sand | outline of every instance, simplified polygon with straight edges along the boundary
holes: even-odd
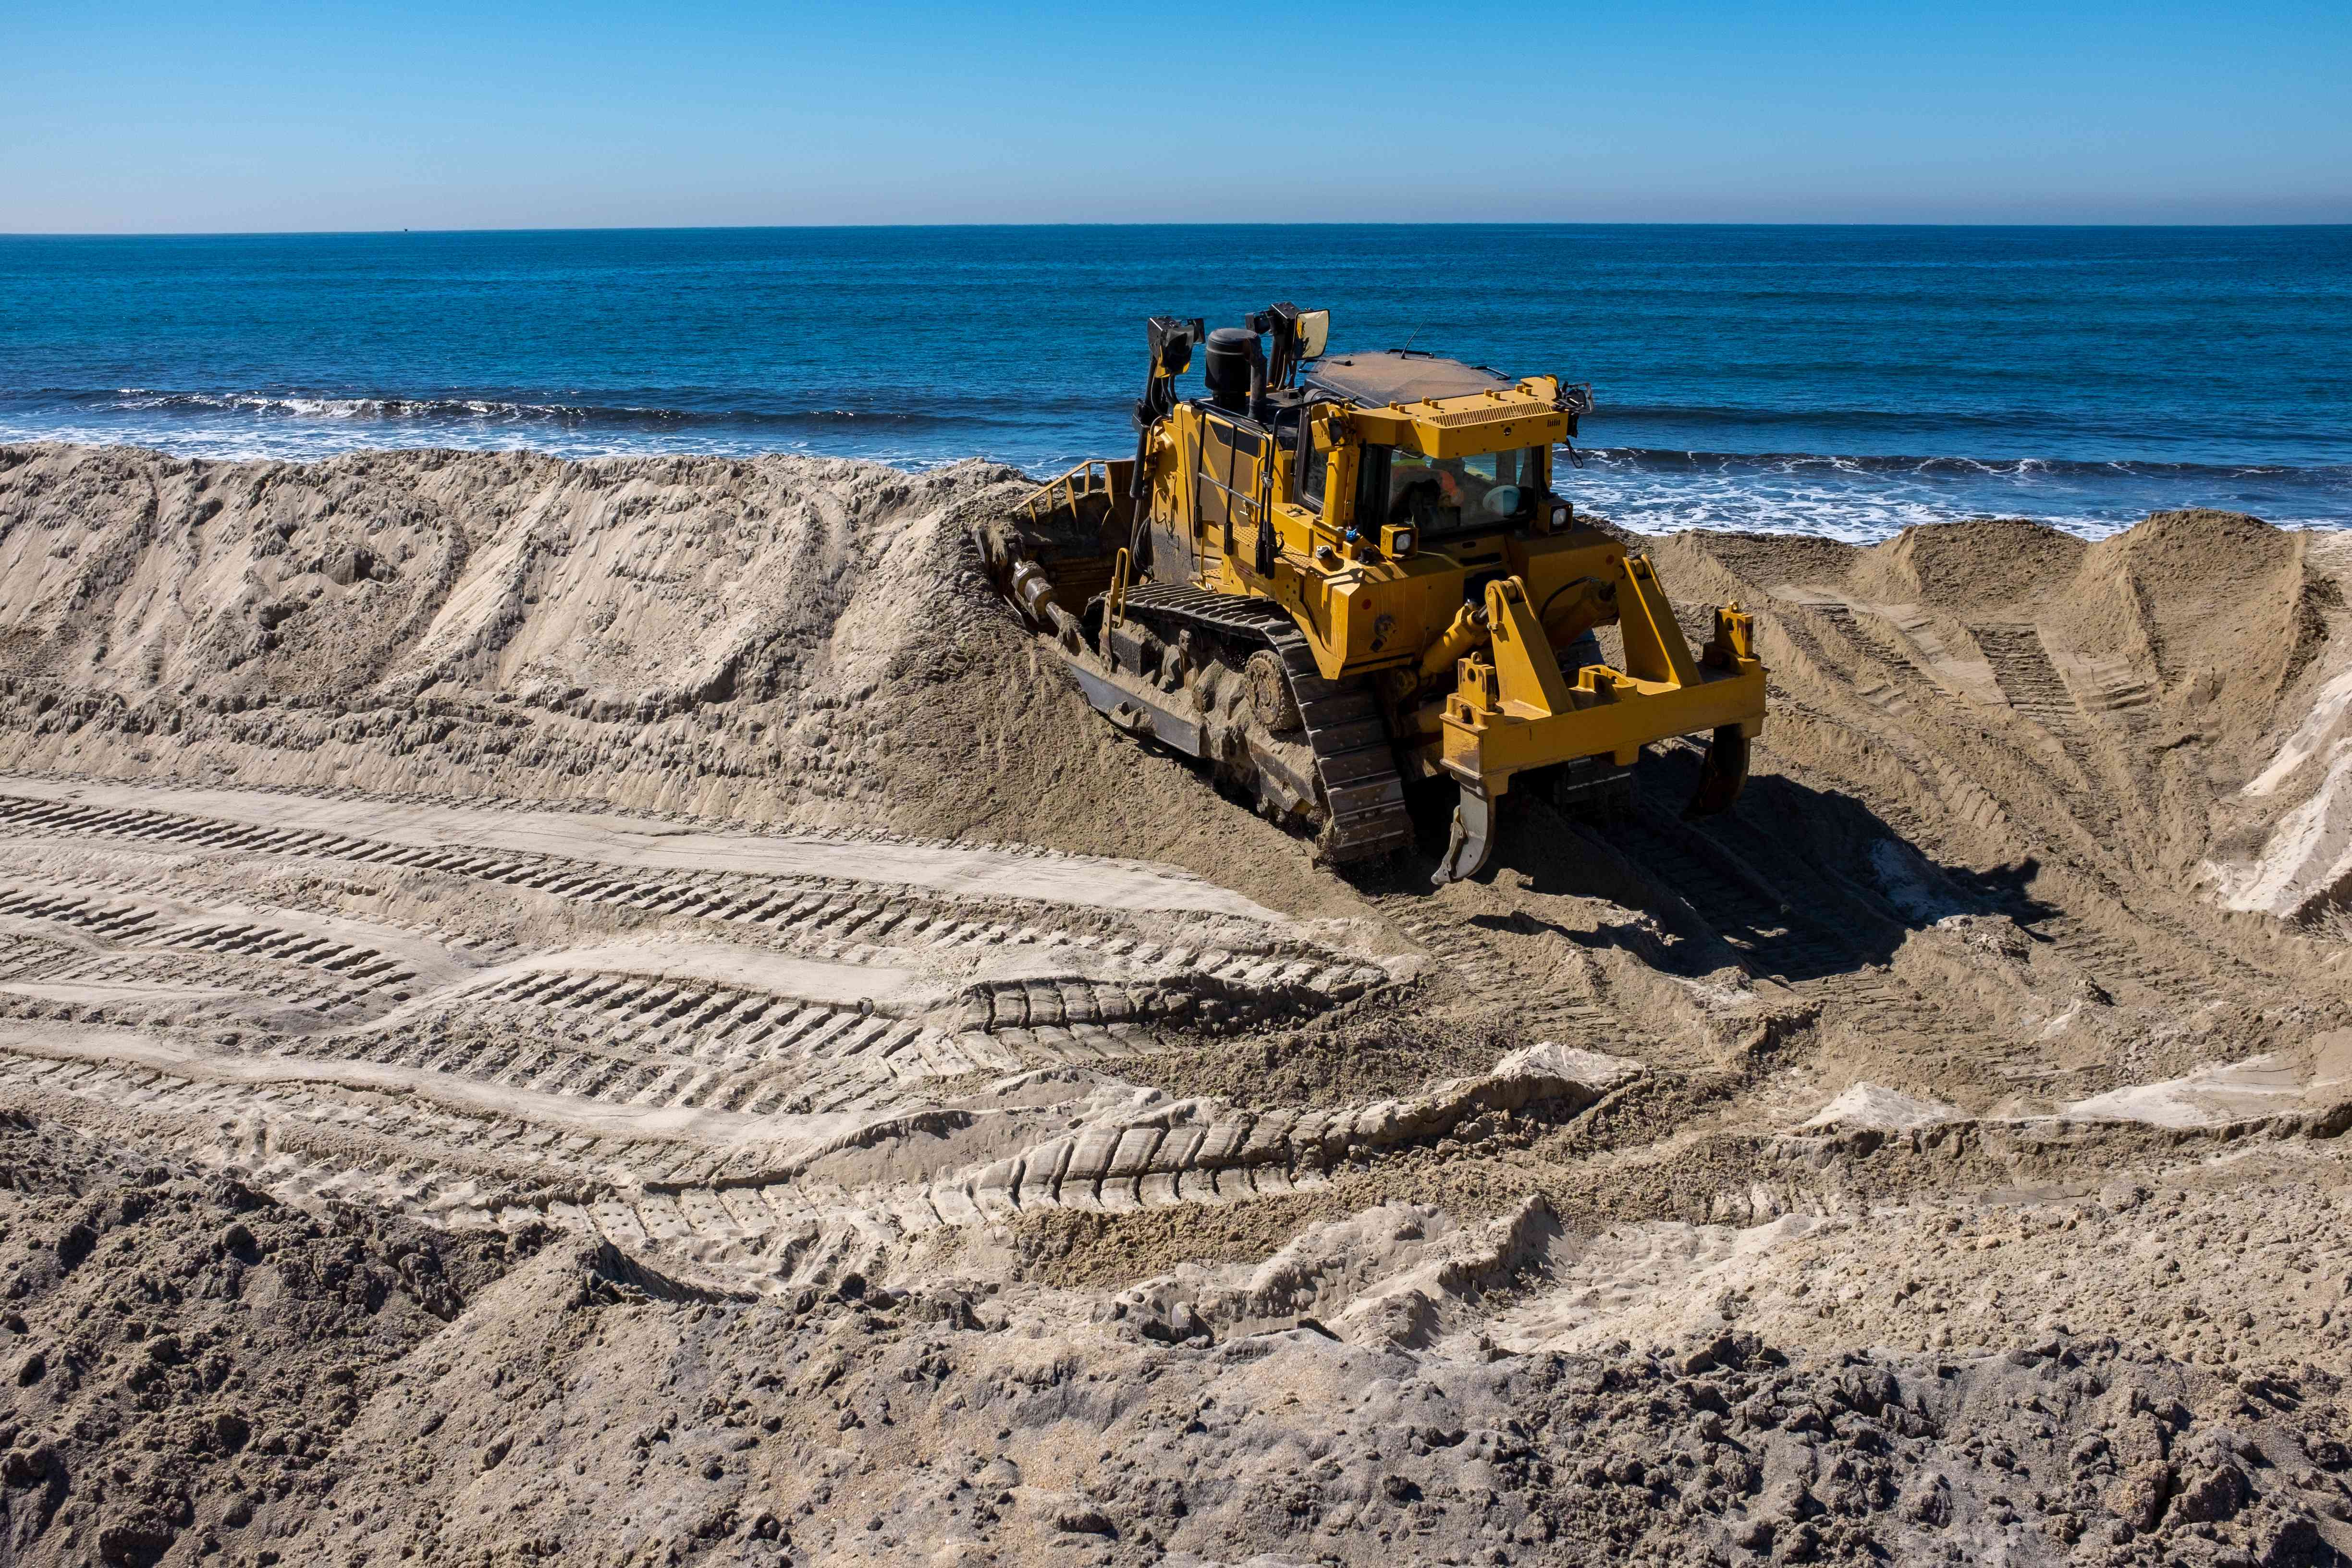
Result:
[[[1506,1563],[1890,1561],[2326,1563],[2352,1549],[2347,1128],[2352,1128],[2352,631],[2342,541],[2224,513],[2163,513],[2096,545],[2015,521],[1918,529],[1867,550],[1783,536],[1686,533],[1651,545],[1686,621],[1724,597],[1755,609],[1775,686],[1749,793],[1728,818],[1680,822],[1696,752],[1660,748],[1628,817],[1600,827],[1528,804],[1507,816],[1490,878],[1427,890],[1438,842],[1342,879],[1187,767],[1103,726],[974,573],[964,531],[1021,492],[1018,475],[976,463],[919,477],[847,462],[373,453],[306,467],[48,446],[0,448],[0,1536],[8,1563]]]

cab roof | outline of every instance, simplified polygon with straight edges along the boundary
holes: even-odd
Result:
[[[1494,371],[1427,353],[1393,350],[1331,355],[1316,362],[1301,373],[1301,381],[1333,395],[1362,405],[1381,405],[1511,389],[1516,383]]]

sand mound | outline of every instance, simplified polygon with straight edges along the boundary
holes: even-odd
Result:
[[[2239,513],[2166,512],[2095,545],[2026,521],[1921,527],[1870,549],[1762,536],[1682,535],[1661,548],[1684,581],[1763,605],[1771,666],[1785,689],[1850,733],[1887,738],[1908,781],[1885,775],[1864,797],[1932,817],[1978,861],[2076,861],[2119,894],[2151,877],[2169,894],[2178,879],[2203,881],[2210,902],[2307,920],[2326,910],[2345,873],[2333,783],[2351,652],[2334,539],[2280,530]],[[1769,742],[1796,767],[1853,768],[1811,752],[1810,711],[1778,728]]]
[[[182,462],[142,452],[46,445],[0,449],[0,767],[310,788],[578,801],[777,823],[886,823],[897,831],[1033,842],[1189,861],[1272,833],[1217,810],[1213,794],[1108,736],[1066,682],[1051,677],[968,563],[962,529],[1027,489],[1013,471],[974,462],[918,477],[864,464],[804,458],[557,461],[529,454],[375,453],[314,464]]]
[[[954,592],[955,516],[1004,489],[1012,475],[974,466],[880,484],[872,469],[812,461],[563,464],[527,456],[369,455],[322,465],[174,463],[121,451],[13,449],[0,476],[7,647],[18,700],[55,721],[26,726],[18,764],[43,761],[68,739],[83,756],[168,734],[183,768],[215,746],[245,753],[209,765],[282,784],[490,785],[509,794],[597,792],[653,801],[687,755],[688,793],[723,805],[735,777],[753,815],[849,797],[873,787],[833,754],[872,746],[864,720],[918,717],[901,689],[952,675],[970,597]]]

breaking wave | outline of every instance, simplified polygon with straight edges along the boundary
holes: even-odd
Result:
[[[1131,437],[1120,410],[1098,393],[1009,395],[820,392],[799,403],[744,392],[629,396],[359,395],[302,390],[204,391],[114,388],[0,395],[0,440],[60,440],[145,446],[193,458],[318,459],[373,447],[531,448],[571,458],[659,453],[745,458],[775,451],[860,458],[919,470],[976,456],[1048,474],[1087,458],[1124,452]],[[2152,510],[2194,506],[2250,512],[2285,525],[2352,525],[2352,465],[1832,454],[1801,450],[1754,452],[1605,445],[1578,451],[1580,470],[1562,472],[1563,489],[1591,510],[1643,532],[1705,527],[1802,532],[1861,542],[1916,524],[1991,515],[2030,517],[2094,537],[2126,526]],[[1609,423],[1619,429],[1715,429],[1885,441],[1921,417],[1888,416],[1875,424],[1854,414],[1773,419],[1717,410],[1612,407]],[[1967,428],[1926,432],[1972,440]]]
[[[1696,526],[1810,533],[1853,542],[1873,542],[1914,525],[1990,516],[2030,518],[2093,538],[2111,533],[2156,510],[2197,508],[2248,512],[2285,526],[2352,525],[2352,465],[2312,466],[2060,459],[1685,452],[1641,448],[1586,448],[1567,485],[1584,505],[1628,527],[1656,533]]]
[[[230,416],[388,424],[510,425],[569,429],[661,430],[707,426],[783,429],[850,424],[919,426],[969,424],[992,413],[988,405],[960,405],[957,414],[896,406],[711,407],[683,408],[642,405],[510,400],[457,395],[366,396],[265,393],[158,392],[134,388],[101,393],[67,394],[62,400],[95,414],[153,415],[187,416]],[[1073,400],[1067,409],[1099,409],[1100,399]]]

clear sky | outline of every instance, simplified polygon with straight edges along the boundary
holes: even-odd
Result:
[[[15,233],[1083,221],[2352,222],[2352,4],[1985,4],[1543,5],[1460,3],[1063,7],[1019,4],[731,6],[677,0],[365,4],[17,4],[0,10],[0,230]]]

